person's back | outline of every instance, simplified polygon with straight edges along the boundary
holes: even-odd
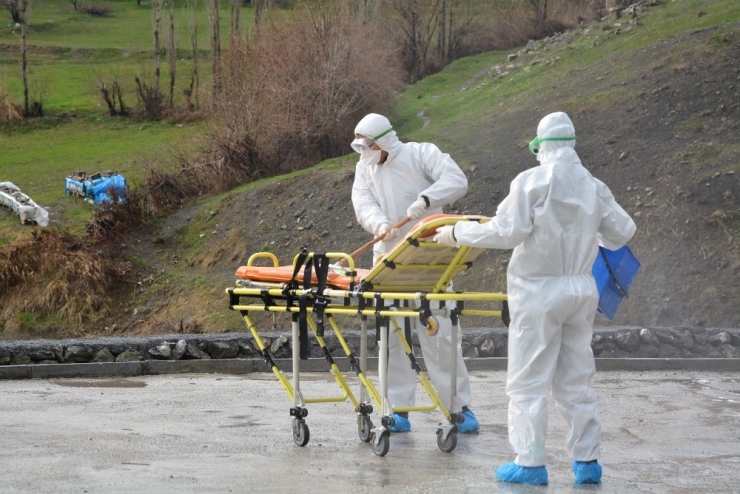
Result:
[[[565,448],[572,460],[576,483],[599,483],[602,472],[597,460],[600,455],[600,424],[596,410],[596,395],[590,387],[590,379],[596,369],[591,349],[592,325],[598,302],[598,292],[591,270],[600,245],[613,249],[622,247],[636,231],[634,222],[615,200],[608,188],[583,167],[575,150],[575,128],[566,113],[554,112],[542,119],[530,147],[541,165],[519,174],[512,183],[509,195],[498,206],[495,217],[485,223],[467,223],[438,229],[433,240],[448,245],[464,245],[477,247],[514,249],[507,273],[507,288],[511,319],[508,338],[507,393],[509,397],[509,439],[517,455],[514,461],[498,468],[495,475],[500,481],[529,484],[548,484],[545,445],[548,417],[547,395],[550,391],[569,427]]]

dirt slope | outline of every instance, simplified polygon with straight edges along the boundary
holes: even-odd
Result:
[[[655,44],[630,54],[607,57],[589,67],[573,71],[566,80],[553,81],[547,94],[531,94],[506,102],[476,122],[459,122],[447,131],[450,138],[460,143],[463,151],[455,155],[470,180],[468,195],[450,208],[448,212],[492,215],[507,192],[509,183],[520,171],[537,163],[523,144],[533,137],[540,117],[558,109],[570,113],[579,136],[577,148],[586,168],[609,186],[617,199],[635,219],[639,230],[630,244],[643,266],[627,300],[612,324],[642,326],[685,326],[736,327],[740,319],[740,144],[740,25],[693,31]],[[269,249],[287,264],[303,245],[314,251],[352,251],[371,238],[358,226],[349,200],[354,167],[350,162],[338,171],[318,171],[223,199],[218,206],[191,206],[138,234],[130,241],[131,253],[144,259],[150,266],[145,284],[148,296],[129,305],[119,325],[130,332],[181,330],[213,331],[244,330],[240,318],[228,310],[223,288],[232,284],[234,270],[256,251]],[[505,290],[505,271],[509,253],[490,251],[482,256],[475,267],[459,279],[457,288],[474,290]],[[206,243],[208,255],[194,256],[187,253],[194,242]],[[184,279],[170,279],[184,265],[188,266]],[[360,258],[360,266],[368,267],[371,260],[368,254]],[[521,64],[530,63],[537,54],[521,56]]]

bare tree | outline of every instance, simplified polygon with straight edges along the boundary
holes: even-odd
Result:
[[[20,7],[21,0],[0,0],[0,8],[2,8],[9,11],[11,15],[12,21],[17,24],[21,24],[21,20]]]
[[[252,2],[255,12],[255,16],[254,18],[255,22],[255,26],[260,25],[263,16],[265,12],[270,6],[272,0],[253,0]]]
[[[547,19],[548,5],[548,0],[528,0],[533,9],[535,14],[536,21],[544,21]]]
[[[191,44],[192,54],[192,64],[190,88],[183,90],[191,110],[199,107],[199,63],[198,40],[198,33],[197,10],[198,0],[186,0],[187,18]]]
[[[220,37],[220,0],[205,0],[208,6],[211,36],[211,45],[213,69],[213,84],[214,94],[220,89],[220,58],[221,54]]]
[[[169,105],[170,109],[174,109],[174,92],[176,76],[177,51],[175,29],[175,24],[174,1],[170,0],[169,3],[169,22],[168,26],[166,47],[170,79],[169,90]]]
[[[241,12],[242,0],[230,0],[230,38],[239,37],[240,25],[240,16]]]
[[[75,11],[75,12],[79,12],[81,8],[81,0],[70,0],[71,3]]]
[[[160,41],[160,28],[162,12],[162,0],[152,0],[153,18],[153,30],[154,50],[155,72],[155,87],[159,88],[160,82],[160,56],[161,52]]]
[[[31,116],[29,101],[29,86],[28,75],[27,52],[26,42],[28,21],[29,15],[28,11],[30,6],[29,4],[29,0],[19,0],[19,15],[21,27],[21,55],[22,75],[24,90],[24,116],[28,117]]]

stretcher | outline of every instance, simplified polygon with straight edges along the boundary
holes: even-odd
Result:
[[[308,404],[350,401],[357,415],[358,435],[362,441],[369,442],[374,453],[379,456],[387,455],[390,445],[391,414],[400,412],[440,410],[446,420],[436,430],[438,448],[445,452],[452,452],[457,444],[457,424],[463,422],[462,409],[456,398],[456,351],[451,352],[450,396],[440,397],[416,358],[399,320],[414,317],[431,336],[439,326],[439,318],[450,318],[452,325],[452,348],[456,348],[460,316],[500,316],[508,327],[509,317],[506,293],[493,292],[453,292],[448,288],[458,274],[471,268],[484,249],[467,247],[454,248],[436,243],[431,238],[438,227],[464,221],[486,222],[491,219],[481,216],[435,215],[422,220],[370,269],[356,269],[352,255],[341,253],[314,253],[304,249],[294,257],[292,265],[280,266],[276,255],[266,252],[253,253],[246,265],[238,268],[236,286],[226,289],[231,309],[240,313],[266,364],[278,379],[293,405],[290,409],[294,442],[301,447],[309,443],[310,433],[306,420]],[[422,387],[431,399],[432,405],[398,408],[391,407],[388,400],[388,342],[392,332],[399,339]],[[292,324],[292,381],[279,369],[250,317],[252,312],[290,313]],[[304,397],[300,385],[300,362],[309,356],[308,332],[313,335],[341,391],[341,395],[324,397]],[[353,393],[324,341],[324,333],[327,326],[334,333],[360,383],[359,396]],[[367,374],[367,316],[374,316],[378,346],[378,390]],[[359,360],[347,343],[335,318],[339,315],[360,317],[360,351]],[[372,421],[373,405],[380,410],[380,426],[375,426]],[[465,308],[465,302],[483,303],[486,308]],[[271,261],[273,266],[255,266],[259,259]],[[488,303],[495,304],[495,308],[487,308]]]

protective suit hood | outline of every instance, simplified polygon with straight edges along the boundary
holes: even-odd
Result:
[[[393,127],[390,122],[385,116],[373,113],[367,115],[359,122],[355,128],[354,133],[362,135],[371,139],[383,150],[389,153],[390,158],[398,151],[402,144],[398,138],[394,129],[387,133],[386,132]]]
[[[571,120],[565,112],[555,112],[545,116],[540,122],[537,129],[537,138],[539,139],[576,137],[574,126]],[[541,162],[562,158],[575,156],[575,140],[567,141],[544,141],[540,143],[540,148],[536,158]]]

